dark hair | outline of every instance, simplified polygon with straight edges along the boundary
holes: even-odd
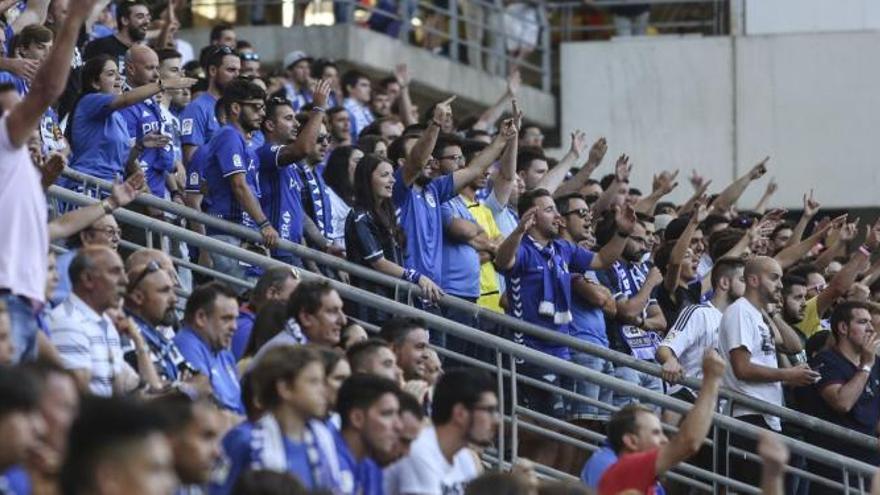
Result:
[[[15,412],[25,412],[37,410],[42,388],[35,375],[20,368],[6,367],[0,367],[0,418]]]
[[[237,78],[228,84],[223,91],[223,107],[227,113],[227,117],[231,115],[231,108],[233,103],[240,103],[247,100],[265,100],[266,96],[265,91],[259,86],[250,80],[241,78]]]
[[[205,71],[206,78],[210,77],[208,73],[208,68],[213,67],[220,67],[223,65],[223,61],[228,55],[239,59],[239,54],[234,50],[224,45],[218,46],[207,46],[203,51],[200,58],[201,64]]]
[[[310,314],[317,312],[321,306],[323,297],[334,290],[330,284],[325,280],[308,280],[300,283],[292,293],[287,305],[288,317],[296,319],[298,322],[299,313],[304,311]]]
[[[16,87],[13,83],[9,82],[3,82],[1,83],[0,84],[0,93],[3,93],[11,91],[16,91],[17,93],[17,89]]]
[[[322,58],[318,58],[311,66],[311,75],[313,79],[320,80],[323,76],[324,70],[328,67],[332,67],[338,69],[337,64],[333,60]]]
[[[467,163],[470,163],[473,158],[482,151],[490,145],[484,142],[472,139],[467,139],[463,141],[461,149]]]
[[[715,262],[711,272],[711,282],[712,286],[716,291],[721,278],[726,277],[731,278],[737,270],[744,269],[745,265],[745,261],[740,258],[723,257],[715,261]]]
[[[356,373],[349,377],[342,385],[339,391],[337,403],[337,410],[341,418],[342,429],[350,428],[351,424],[350,414],[354,409],[368,409],[385,395],[390,394],[396,398],[400,395],[400,390],[397,384],[391,380],[383,377],[362,373]]]
[[[418,139],[418,136],[408,131],[404,131],[404,134],[394,140],[388,145],[387,154],[388,160],[396,170],[398,167],[401,159],[406,159],[406,143],[411,140]]]
[[[455,146],[462,148],[464,143],[464,140],[456,134],[446,133],[441,133],[438,137],[432,152],[432,156],[436,159],[440,159],[443,155],[444,150],[446,147]]]
[[[465,489],[464,495],[530,495],[532,490],[528,483],[523,477],[511,472],[494,472],[490,471],[484,473],[469,483]]]
[[[373,154],[366,154],[359,162],[355,170],[354,181],[354,193],[355,197],[354,206],[369,212],[373,220],[382,232],[395,240],[402,250],[406,242],[404,232],[396,220],[394,213],[394,207],[390,199],[382,199],[377,204],[372,188],[372,175],[381,163],[392,163]]]
[[[523,146],[518,149],[516,169],[517,172],[526,171],[530,168],[532,161],[537,160],[547,160],[546,156],[541,148],[532,146]]]
[[[238,298],[236,292],[222,283],[214,281],[199,286],[194,289],[187,300],[184,312],[184,321],[188,323],[192,323],[197,312],[201,310],[209,314],[213,313],[215,303],[218,297],[224,297],[234,299]]]
[[[720,224],[729,224],[729,220],[725,217],[721,215],[715,214],[710,214],[700,223],[700,228],[705,234],[709,235],[713,228]]]
[[[321,359],[326,376],[330,375],[339,363],[346,359],[345,356],[345,352],[339,348],[320,347],[316,349]]]
[[[711,259],[716,260],[721,258],[740,242],[747,231],[737,228],[729,227],[725,229],[709,234],[708,245],[708,251]]]
[[[614,210],[604,210],[596,221],[594,232],[596,240],[598,246],[603,246],[609,242],[616,233],[617,229]]]
[[[349,70],[342,75],[341,82],[342,90],[345,97],[348,97],[350,93],[348,87],[351,86],[355,86],[361,79],[365,79],[368,81],[370,81],[369,77],[364,73],[360,71],[356,70]]]
[[[349,206],[353,205],[355,201],[355,193],[351,178],[349,175],[349,162],[355,148],[351,146],[337,146],[330,154],[328,158],[324,169],[323,176],[325,183]]]
[[[13,52],[19,48],[26,48],[35,43],[48,43],[53,41],[54,35],[53,31],[46,27],[40,24],[31,24],[26,26],[12,39],[11,50]]]
[[[75,117],[80,101],[87,95],[101,91],[92,85],[100,81],[100,77],[107,62],[112,62],[116,65],[116,60],[109,55],[102,53],[94,56],[86,61],[81,70],[80,75],[80,83],[81,91],[73,106],[68,120],[69,124],[65,130],[65,136],[69,142],[73,145],[73,130]]]
[[[630,403],[613,414],[607,426],[607,439],[615,453],[621,455],[623,448],[623,437],[627,434],[635,434],[637,431],[637,419],[639,414],[652,414],[652,411],[645,406],[637,403]]]
[[[236,45],[235,47],[236,51],[240,51],[243,49],[253,49],[255,48],[253,44],[249,41],[244,39],[237,39],[236,41]],[[219,40],[219,35],[218,38]]]
[[[337,113],[346,112],[347,115],[347,110],[342,106],[336,106],[328,109],[326,112],[328,119]]]
[[[213,26],[210,32],[210,41],[214,42],[220,39],[224,31],[235,31],[235,27],[228,23],[220,23],[214,26]]]
[[[807,280],[809,275],[815,273],[822,274],[822,271],[815,265],[811,263],[803,262],[805,263],[800,263],[789,269],[789,274],[799,276],[806,280]]]
[[[356,147],[366,154],[376,154],[376,146],[381,142],[386,144],[386,149],[388,144],[387,140],[378,134],[368,134],[364,135],[363,133],[358,137],[358,141]]]
[[[603,190],[603,191],[607,191],[610,186],[615,180],[615,174],[607,174],[601,178],[599,182],[600,186]]]
[[[172,434],[178,433],[183,430],[195,420],[195,409],[198,404],[208,404],[208,401],[199,401],[180,391],[174,391],[150,401],[147,404],[157,412],[163,419],[166,432]]]
[[[671,254],[676,242],[674,241],[663,241],[654,254],[654,264],[665,277],[667,272],[669,263],[671,259]]]
[[[312,346],[304,346],[280,345],[267,350],[256,363],[250,373],[255,397],[261,406],[268,409],[278,406],[281,402],[281,398],[278,394],[277,385],[279,381],[291,382],[312,362],[322,363],[320,356]]]
[[[583,195],[577,192],[574,192],[555,198],[555,204],[558,211],[562,216],[566,215],[569,211],[568,206],[571,200],[582,200],[586,202],[586,200]]]
[[[830,320],[831,330],[835,336],[839,337],[838,326],[842,323],[850,323],[854,317],[854,311],[860,309],[864,310],[870,313],[871,309],[870,305],[859,301],[847,300],[837,304],[833,309]]]
[[[528,129],[533,128],[537,129],[541,132],[544,132],[543,131],[539,125],[527,123],[522,126],[519,136],[521,138],[525,137],[526,131]]]
[[[426,329],[426,323],[422,318],[404,317],[396,317],[388,320],[383,324],[380,330],[380,337],[391,345],[398,345],[402,343],[412,331],[419,329]]]
[[[457,368],[445,372],[439,379],[435,387],[432,405],[431,418],[433,423],[437,426],[445,425],[451,420],[453,411],[455,405],[461,404],[470,409],[477,405],[483,393],[495,393],[495,383],[491,376],[485,371],[469,368]]]
[[[783,276],[782,280],[783,286],[782,291],[783,295],[787,295],[791,293],[793,287],[799,285],[805,287],[807,286],[807,281],[805,277],[789,273]]]
[[[391,75],[383,78],[378,82],[378,86],[383,90],[387,92],[387,88],[392,84],[399,84],[399,83],[395,75]]]
[[[523,192],[518,201],[517,208],[519,216],[522,217],[529,209],[533,207],[537,199],[543,197],[549,197],[553,199],[552,195],[548,190],[541,188]]]
[[[175,49],[167,48],[162,48],[157,50],[156,51],[157,55],[160,63],[165,61],[165,60],[178,58],[182,59],[182,54]]]
[[[246,470],[239,476],[230,495],[307,495],[309,492],[295,476],[288,472],[279,472],[266,469],[258,470]]]
[[[671,202],[658,202],[655,206],[653,214],[656,215],[663,211],[668,209],[672,209],[673,211],[677,211],[677,208],[675,204]]]
[[[277,113],[279,109],[285,107],[290,108],[293,112],[293,107],[290,101],[285,97],[272,96],[266,100],[266,110],[265,108],[266,116],[265,121],[274,121]]]
[[[76,454],[66,456],[59,475],[59,482],[62,494],[69,495],[94,492],[96,470],[100,464],[109,460],[132,455],[132,445],[143,441],[152,434],[164,432],[165,426],[162,417],[153,409],[142,403],[129,398],[107,398],[87,397],[83,401],[78,415],[71,426],[68,437],[68,452]]]
[[[346,356],[353,373],[360,372],[365,364],[365,361],[371,356],[380,348],[386,348],[390,349],[390,345],[384,340],[375,337],[353,344],[346,352]]]
[[[263,274],[258,280],[253,290],[251,298],[251,304],[258,309],[266,302],[266,298],[270,290],[280,288],[289,279],[297,276],[291,267],[287,266],[275,266],[265,270]]]
[[[270,340],[281,332],[289,319],[286,302],[270,301],[258,310],[246,348],[243,354],[246,357],[253,356]]]
[[[149,10],[149,6],[146,1],[142,0],[126,0],[119,3],[116,8],[116,16],[117,24],[120,28],[122,24],[121,21],[123,19],[127,19],[130,15],[132,9],[136,6],[143,6]]]
[[[792,224],[788,222],[781,222],[774,228],[770,236],[771,240],[775,238],[780,231],[784,230],[794,230]]]
[[[628,195],[631,195],[642,196],[642,191],[637,188],[631,187],[628,191]]]
[[[425,413],[424,408],[417,398],[413,395],[405,391],[401,390],[398,395],[398,398],[400,406],[400,413],[409,412],[420,421],[424,420]]]

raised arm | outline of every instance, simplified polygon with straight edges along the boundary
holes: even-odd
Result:
[[[820,315],[824,314],[838,298],[843,297],[851,285],[855,282],[858,275],[869,261],[870,255],[880,244],[880,218],[872,226],[866,227],[867,232],[864,245],[859,247],[851,256],[849,260],[829,282],[827,287],[817,296],[817,310]]]
[[[620,259],[629,236],[632,232],[637,221],[635,211],[628,205],[622,208],[618,208],[615,212],[615,217],[616,231],[611,240],[609,240],[593,258],[591,264],[592,270],[600,270],[610,268],[614,262]]]
[[[571,142],[570,149],[557,165],[547,172],[541,180],[537,184],[536,188],[546,189],[553,194],[559,187],[572,167],[583,153],[586,146],[586,138],[584,133],[579,130],[575,130],[571,135]]]
[[[648,195],[640,199],[636,204],[634,208],[636,212],[648,215],[652,215],[656,205],[663,197],[671,193],[679,184],[675,180],[680,170],[675,170],[674,172],[662,171],[658,174],[654,175],[652,183],[652,192]]]
[[[875,362],[875,349],[878,342],[878,334],[873,332],[864,334],[859,345],[859,368],[847,383],[832,383],[825,386],[820,390],[820,395],[830,408],[841,414],[848,414],[858,401],[865,389]]]
[[[167,89],[184,89],[189,88],[197,82],[196,79],[183,77],[184,78],[171,78],[163,80],[160,79],[159,82],[147,84],[123,93],[115,98],[109,105],[111,109],[115,110],[127,107],[143,101]]]
[[[563,182],[556,190],[554,195],[559,197],[578,192],[584,185],[598,166],[599,166],[607,151],[607,143],[604,137],[600,137],[591,147],[588,155],[588,159],[578,172],[570,179]]]
[[[12,23],[13,32],[17,34],[26,26],[34,24],[44,24],[47,16],[50,0],[28,0],[26,8]]]
[[[516,165],[518,153],[518,134],[521,127],[522,117],[522,113],[518,108],[516,99],[512,103],[514,119],[514,129],[515,133],[508,141],[500,161],[500,167],[498,173],[495,177],[492,192],[500,205],[506,205],[516,184]]]
[[[413,146],[406,158],[402,172],[402,177],[405,183],[408,187],[412,185],[418,177],[430,157],[439,135],[442,123],[452,118],[451,102],[455,100],[456,96],[453,96],[437,104],[434,110],[433,116],[426,129]]]
[[[818,229],[809,237],[792,245],[787,246],[777,253],[774,257],[781,267],[784,270],[801,261],[826,234],[831,227],[833,223]],[[844,219],[846,217],[838,217]]]
[[[494,265],[496,269],[502,272],[510,270],[514,265],[516,261],[516,255],[522,240],[526,232],[535,224],[535,217],[537,210],[533,207],[522,216],[517,226],[511,234],[503,241],[499,247],[494,261]]]
[[[769,183],[767,185],[763,194],[754,208],[755,213],[764,214],[768,206],[770,200],[775,193],[778,189],[778,185],[775,180],[775,178],[771,178]]]
[[[621,186],[628,183],[629,178],[632,168],[627,155],[622,154],[618,159],[615,165],[614,179],[608,187],[603,192],[595,204],[594,208],[595,212],[594,215],[598,215],[610,208]]]
[[[811,189],[808,198],[807,194],[804,194],[803,199],[803,212],[798,222],[795,226],[790,240],[789,241],[788,245],[792,245],[800,242],[808,224],[815,216],[818,212],[821,204],[813,199],[813,190]]]
[[[652,267],[647,276],[645,281],[634,297],[617,301],[617,320],[623,323],[636,325],[641,327],[644,323],[642,319],[642,314],[649,301],[652,292],[662,281],[662,275],[657,267]]]
[[[702,361],[703,377],[701,388],[696,401],[690,411],[680,425],[678,434],[671,438],[669,442],[661,447],[655,463],[655,475],[660,476],[697,453],[705,440],[710,428],[720,386],[721,378],[726,367],[724,359],[713,349],[708,349],[705,353]]]
[[[694,191],[692,195],[678,210],[678,215],[685,215],[692,211],[695,204],[699,200],[705,195],[712,181],[704,178],[694,169],[689,179]]]
[[[514,70],[508,77],[505,91],[496,103],[494,104],[481,114],[477,121],[472,128],[476,130],[487,131],[502,115],[505,109],[518,93],[521,82],[521,77],[518,70]]]
[[[400,93],[398,97],[399,116],[405,127],[416,124],[417,120],[413,116],[413,106],[409,88],[411,80],[407,64],[398,64],[395,68],[394,74],[400,88]]]
[[[672,295],[678,285],[681,268],[684,259],[700,221],[700,213],[705,211],[704,205],[698,205],[698,209],[696,213],[691,214],[688,224],[680,236],[676,241],[671,251],[664,279],[664,288]]]
[[[331,88],[330,82],[326,80],[321,80],[316,85],[313,95],[313,108],[306,123],[299,131],[296,138],[293,143],[282,147],[279,153],[278,162],[279,166],[289,165],[306,157],[313,152],[317,145],[317,140],[321,125],[324,120],[327,102]]]
[[[721,214],[726,214],[736,203],[745,190],[751,182],[758,179],[764,175],[767,171],[766,164],[770,157],[766,157],[756,165],[746,174],[736,180],[723,190],[711,205],[712,210]]]
[[[502,128],[489,145],[477,154],[465,168],[458,170],[453,173],[453,179],[454,187],[456,192],[460,191],[466,185],[471,183],[483,174],[498,159],[508,142],[517,132],[512,119],[508,119],[502,124]]]
[[[15,149],[25,145],[38,125],[48,107],[60,97],[66,88],[74,46],[85,18],[90,14],[97,0],[79,0],[70,4],[67,19],[56,36],[53,47],[46,59],[36,73],[29,92],[20,103],[11,110],[7,119],[7,128],[11,144]]]
[[[139,190],[143,187],[145,180],[144,172],[140,172],[129,177],[124,183],[118,182],[113,185],[111,196],[104,201],[70,211],[53,220],[49,224],[49,235],[51,241],[67,238],[85,229],[108,213],[108,209],[112,211],[131,203],[137,196]]]

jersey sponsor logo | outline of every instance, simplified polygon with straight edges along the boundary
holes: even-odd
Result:
[[[193,118],[182,119],[181,128],[181,134],[185,136],[191,135],[193,131]]]
[[[232,158],[233,164],[234,167],[239,168],[243,168],[243,162],[241,156],[238,154],[233,154]]]
[[[190,177],[190,185],[198,185],[199,183],[199,174],[196,172],[192,172],[189,177]]]

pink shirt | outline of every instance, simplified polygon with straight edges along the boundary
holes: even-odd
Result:
[[[33,164],[26,146],[14,148],[10,142],[7,126],[7,115],[0,119],[0,288],[40,303],[45,302],[45,287],[47,276],[47,255],[49,246],[47,204],[41,185],[40,173]]]

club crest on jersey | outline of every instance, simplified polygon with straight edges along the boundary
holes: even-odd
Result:
[[[239,168],[243,168],[243,164],[241,156],[238,154],[233,154],[233,163],[234,167]]]
[[[181,134],[185,136],[191,135],[193,130],[193,118],[188,118],[182,120],[181,127]]]
[[[425,199],[428,204],[433,208],[437,207],[436,201],[432,192],[426,192],[425,195]]]

